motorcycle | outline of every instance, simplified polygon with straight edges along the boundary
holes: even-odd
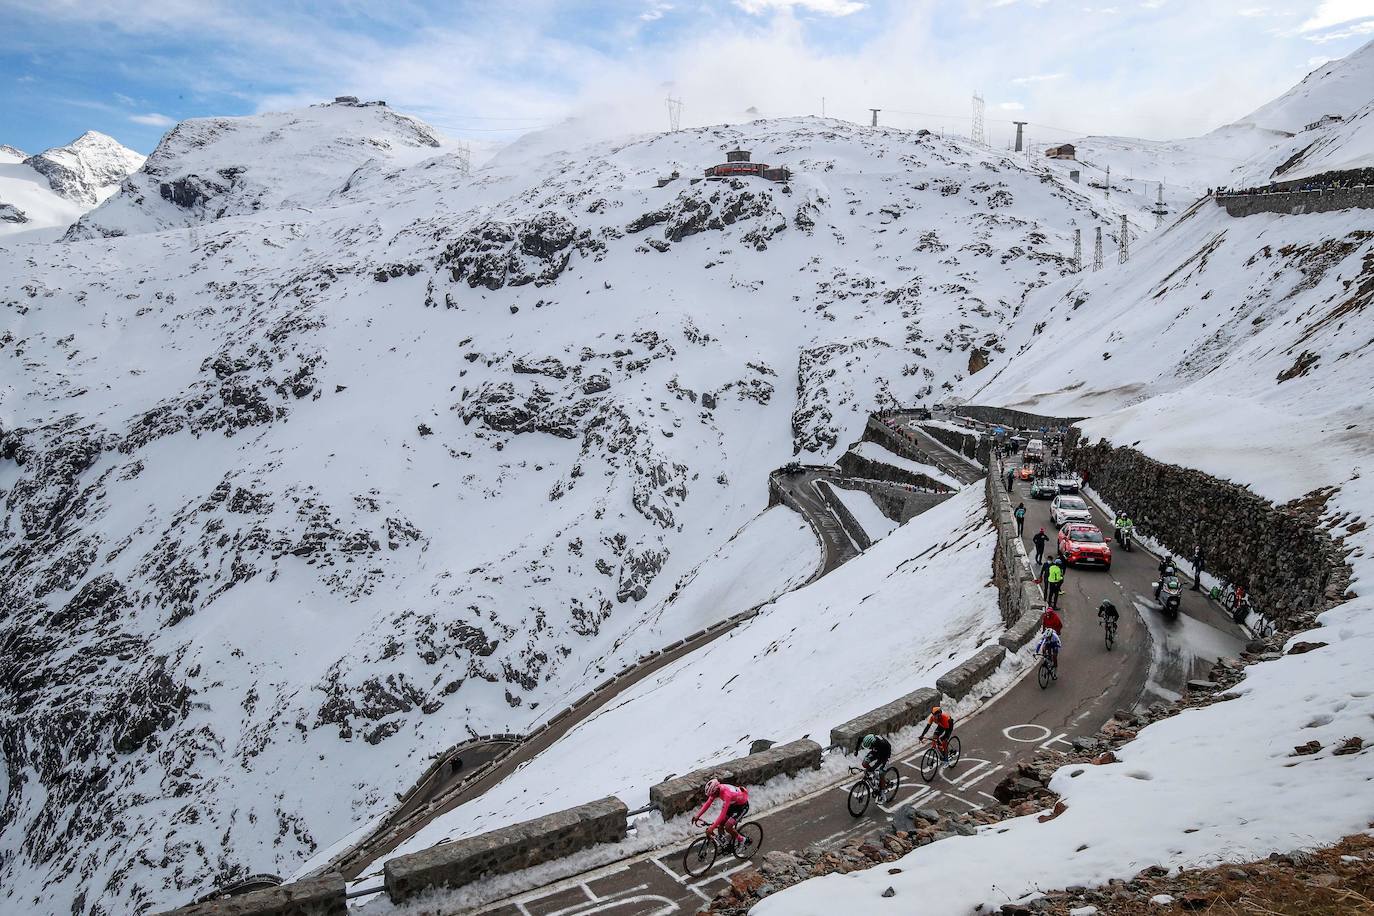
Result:
[[[1172,576],[1154,583],[1156,599],[1160,602],[1162,611],[1170,620],[1178,618],[1181,607],[1181,600],[1183,588],[1180,580]]]
[[[1129,552],[1133,550],[1132,545],[1133,527],[1117,527],[1115,531],[1115,538],[1118,545]]]

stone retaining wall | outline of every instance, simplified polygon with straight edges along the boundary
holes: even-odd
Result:
[[[942,700],[941,692],[933,688],[923,687],[896,700],[831,729],[829,745],[851,751],[857,740],[867,733],[890,734],[920,722],[928,716],[931,708]]]
[[[462,886],[485,876],[513,872],[559,858],[595,845],[620,841],[626,834],[628,808],[618,798],[608,797],[600,800],[479,835],[454,841],[388,860],[384,866],[384,883],[392,902],[400,903],[429,888]]]
[[[986,423],[1021,429],[1037,430],[1041,428],[1068,427],[1080,421],[1085,417],[1058,417],[1038,414],[1011,408],[980,405],[964,405],[954,409],[956,414]]]
[[[1354,208],[1374,209],[1374,187],[1368,186],[1360,188],[1313,190],[1243,195],[1226,195],[1215,198],[1217,204],[1224,208],[1231,217],[1242,217],[1266,212],[1287,215],[1296,215],[1325,212]]]
[[[987,466],[990,450],[990,439],[973,433],[962,433],[933,424],[921,423],[920,427],[924,432],[949,447],[954,451],[983,466]]]
[[[223,899],[207,901],[167,912],[161,916],[347,916],[344,879],[338,875],[327,875]]]
[[[952,492],[951,488],[932,477],[859,455],[851,450],[846,452],[837,463],[840,472],[848,477],[861,478],[914,486],[934,492]]]
[[[954,491],[950,490],[935,492],[919,489],[915,490],[907,489],[905,485],[894,485],[884,480],[864,479],[847,477],[833,481],[834,485],[844,489],[860,490],[868,494],[888,518],[899,523],[904,523],[914,517],[927,511],[952,496]]]
[[[1321,523],[1326,497],[1317,493],[1281,507],[1237,484],[1192,469],[1158,462],[1131,448],[1113,446],[1104,441],[1074,450],[1073,458],[1079,471],[1089,473],[1093,489],[1115,509],[1127,509],[1143,533],[1157,541],[1186,563],[1196,543],[1204,545],[1207,570],[1218,577],[1246,585],[1254,606],[1269,619],[1283,625],[1319,612],[1344,596],[1351,577],[1343,546],[1329,535]],[[1254,573],[1282,569],[1282,574]]]
[[[1007,650],[1002,644],[990,644],[981,649],[971,657],[938,679],[936,683],[937,689],[945,696],[954,701],[961,700],[970,694],[977,685],[996,670],[1006,656]]]
[[[840,498],[833,491],[831,481],[817,481],[817,491],[834,514],[844,530],[853,541],[860,551],[866,550],[871,547],[873,542],[858,520]]]
[[[990,467],[986,480],[987,508],[998,534],[993,563],[993,578],[998,588],[1003,620],[1009,630],[999,639],[999,644],[1009,651],[1017,651],[1033,639],[1038,631],[1045,604],[1041,590],[1034,582],[1035,574],[1023,541],[1017,534],[1010,497],[1000,483],[1000,474]]]
[[[820,767],[821,748],[815,741],[802,739],[676,777],[651,787],[649,793],[651,805],[659,810],[665,820],[686,812],[704,801],[702,786],[712,777],[740,785],[760,785],[779,775],[793,775],[805,769],[815,769]]]

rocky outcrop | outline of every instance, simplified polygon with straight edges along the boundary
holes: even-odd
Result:
[[[1159,462],[1129,447],[1115,447],[1104,440],[1073,451],[1074,465],[1112,507],[1128,509],[1142,532],[1186,560],[1196,544],[1204,545],[1207,569],[1218,577],[1247,586],[1253,605],[1269,619],[1287,625],[1305,621],[1344,597],[1351,575],[1343,547],[1323,526],[1322,515],[1334,489],[1318,490],[1288,504],[1276,505],[1241,485],[1191,469]]]
[[[67,146],[52,148],[24,160],[24,163],[45,177],[53,191],[66,199],[88,206],[96,206],[101,192],[121,182],[144,163],[143,156],[123,146],[109,136],[89,130]]]
[[[29,219],[25,212],[12,204],[0,202],[0,222],[5,222],[15,224],[22,224],[28,222]]]
[[[567,268],[574,253],[593,256],[604,249],[604,244],[592,238],[590,230],[580,229],[565,216],[553,211],[545,211],[527,220],[515,222],[489,221],[468,231],[447,247],[438,260],[439,266],[448,268],[454,282],[466,282],[470,288],[482,287],[492,290],[531,284],[539,288],[554,283]]]

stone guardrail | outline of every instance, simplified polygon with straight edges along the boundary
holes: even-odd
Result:
[[[1265,212],[1287,215],[1298,215],[1356,208],[1374,209],[1374,186],[1264,192],[1250,194],[1224,194],[1215,197],[1216,203],[1223,208],[1233,217],[1242,217]]]
[[[657,809],[665,820],[686,812],[703,801],[702,786],[712,777],[742,785],[760,785],[779,775],[794,775],[802,770],[820,768],[821,747],[815,742],[806,738],[786,744],[774,746],[760,752],[701,769],[670,779],[651,787],[649,793],[651,805]]]
[[[862,552],[872,546],[873,541],[853,514],[840,497],[835,494],[831,482],[821,480],[816,482],[816,489],[825,503],[828,505],[847,534]]]
[[[332,874],[235,896],[210,900],[166,912],[161,916],[347,916],[345,881],[341,875]]]
[[[628,807],[617,798],[607,798],[519,823],[476,836],[450,842],[388,860],[384,867],[385,888],[393,903],[399,903],[431,888],[462,886],[486,876],[513,872],[559,858],[601,843],[619,842],[626,836]]]
[[[1001,644],[991,644],[984,647],[967,660],[937,679],[936,687],[945,696],[954,701],[958,701],[968,696],[981,681],[993,673],[1001,664],[1007,653],[1007,649]]]
[[[993,466],[989,468],[986,483],[988,512],[999,534],[993,564],[994,580],[998,586],[1003,619],[1008,629],[998,643],[1009,651],[1015,652],[1031,641],[1039,631],[1039,622],[1046,606],[1040,589],[1035,583],[1035,574],[1023,541],[1017,533],[1010,497],[1000,483],[1000,475]]]
[[[836,463],[840,472],[847,477],[879,481],[906,486],[912,486],[935,493],[951,493],[955,489],[928,475],[898,467],[878,460],[867,458],[854,452],[851,444],[850,450],[845,452]]]
[[[921,430],[957,453],[984,467],[988,464],[990,449],[990,439],[971,432],[963,433],[932,424],[919,423]]]
[[[904,457],[917,462],[936,467],[954,479],[961,480],[967,472],[960,469],[952,468],[946,459],[926,451],[910,438],[889,427],[880,419],[870,414],[860,441],[873,441]]]
[[[851,750],[862,736],[870,733],[881,734],[891,734],[925,719],[933,706],[941,702],[943,696],[938,689],[923,687],[894,701],[832,728],[830,732],[830,747]]]
[[[955,409],[956,414],[979,422],[1007,427],[1014,429],[1038,430],[1042,427],[1049,429],[1060,427],[1070,427],[1085,417],[1058,417],[1038,414],[1010,408],[980,405],[962,405]]]

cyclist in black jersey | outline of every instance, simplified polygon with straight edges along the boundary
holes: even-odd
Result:
[[[861,748],[867,752],[862,764],[866,770],[873,769],[882,770],[886,765],[892,754],[892,746],[886,738],[873,734],[864,735],[856,745],[855,750],[856,755]]]

